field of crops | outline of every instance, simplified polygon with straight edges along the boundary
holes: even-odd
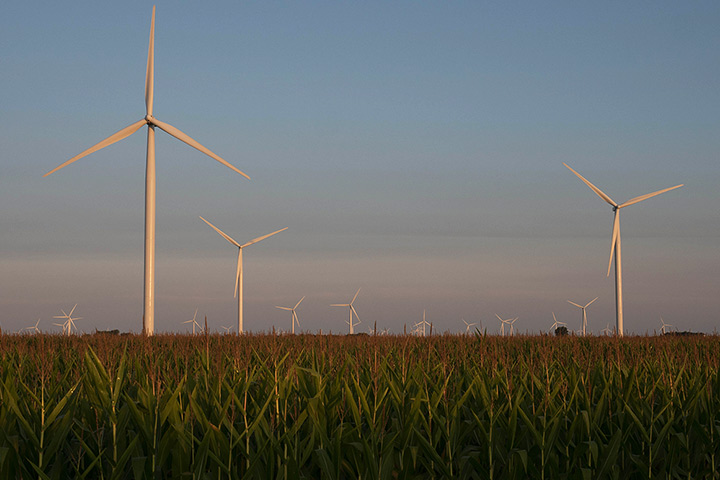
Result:
[[[681,338],[657,337],[611,338],[452,336],[217,336],[114,336],[0,335],[0,479],[120,478],[313,478],[381,479],[426,478],[718,478],[720,474],[720,341],[719,337]]]

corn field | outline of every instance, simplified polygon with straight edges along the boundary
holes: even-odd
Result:
[[[720,478],[720,342],[717,337],[679,338],[660,337],[586,338],[463,336],[336,336],[304,335],[114,336],[0,335],[0,478],[17,479],[228,479],[256,479],[555,478]]]

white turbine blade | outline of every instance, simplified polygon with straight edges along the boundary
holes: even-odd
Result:
[[[349,304],[332,304],[329,306],[347,307],[345,306],[349,307],[351,305]]]
[[[176,128],[166,123],[153,118],[152,123],[171,135],[214,159],[229,168],[235,171],[250,180],[250,177],[199,143],[187,135]]]
[[[149,41],[147,65],[146,71],[145,92],[146,112],[148,115],[152,115],[153,107],[154,71],[154,35],[155,13],[155,6],[153,6],[151,25]]]
[[[239,279],[241,272],[242,265],[241,267],[242,260],[241,253],[242,255],[242,251],[239,247],[238,253],[237,266],[236,274],[235,291],[234,297],[237,298],[238,293],[239,289]]]
[[[271,233],[254,239],[242,245],[241,248],[247,247],[248,246],[259,242],[269,237],[288,229],[288,227],[286,227]]]
[[[504,322],[504,320],[497,314],[494,315],[502,322]]]
[[[555,322],[556,324],[557,322],[557,320],[555,315],[553,311],[552,313],[553,318]]]
[[[297,308],[304,299],[305,297],[304,295],[297,303],[293,309],[293,310]]]
[[[567,300],[567,302],[577,307],[582,309],[584,307],[580,305],[571,301]]]
[[[197,307],[194,314],[193,321],[195,321],[196,320],[196,316],[198,311]]]
[[[119,141],[129,136],[148,122],[144,118],[124,128],[74,157],[45,174],[42,177],[46,177],[51,174],[94,152]]]
[[[201,216],[198,217],[201,219],[210,226],[218,233],[229,242],[234,245],[240,248],[241,248],[241,245],[229,236]]]
[[[299,319],[295,311],[293,309],[293,315],[292,313],[295,322],[296,322],[299,327],[300,325]]]
[[[593,300],[586,304],[584,308],[586,308],[599,298],[600,297],[595,297]]]
[[[72,315],[74,311],[77,306],[77,304],[75,304],[68,315],[68,316],[72,316]]]
[[[361,319],[360,321],[359,316],[354,308],[351,303],[350,308],[351,310],[354,314],[358,321],[358,323],[361,323]]]
[[[289,311],[292,311],[292,308],[289,307],[275,306],[275,308],[281,309]]]
[[[359,288],[354,297],[353,296],[353,300],[350,303],[350,305],[352,305],[356,299],[359,294],[359,293],[361,289],[362,288]]]
[[[196,321],[193,319],[190,320],[182,322],[184,324],[188,323],[192,323]]]
[[[563,164],[587,185],[601,198],[611,205],[617,207],[617,203],[612,200],[608,195],[603,192],[598,188],[569,166],[564,163]]]
[[[617,239],[619,235],[619,209],[616,209],[614,217],[613,230],[611,244],[611,249],[608,267],[607,276],[611,275],[610,274],[613,257],[617,242]]]
[[[645,200],[661,194],[684,186],[684,184],[680,184],[675,186],[658,191],[640,196],[632,199],[618,206],[618,208],[622,208]]]

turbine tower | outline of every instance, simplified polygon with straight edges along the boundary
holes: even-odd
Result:
[[[288,311],[291,311],[291,333],[295,335],[295,326],[296,322],[299,328],[300,324],[296,311],[297,308],[304,299],[305,297],[304,295],[297,303],[294,307],[288,307],[276,306],[276,308],[281,309]]]
[[[169,134],[249,179],[247,175],[178,129],[153,117],[154,64],[154,40],[155,6],[153,6],[145,81],[145,93],[146,115],[140,120],[124,128],[72,158],[44,175],[45,177],[96,151],[115,143],[129,136],[144,126],[148,125],[147,138],[146,169],[145,202],[145,228],[143,330],[146,335],[154,335],[155,245],[156,177],[155,170],[155,126]]]
[[[332,304],[329,306],[349,307],[349,320],[345,323],[348,323],[349,327],[349,333],[350,335],[354,334],[354,326],[358,325],[361,322],[357,313],[354,308],[353,304],[357,297],[361,289],[359,288],[352,300],[349,304]],[[358,322],[354,324],[353,317],[353,313]]]
[[[585,183],[589,187],[602,199],[612,206],[614,213],[614,219],[611,246],[607,276],[609,276],[614,253],[615,257],[616,309],[616,331],[619,336],[624,336],[623,311],[622,286],[621,238],[620,231],[620,218],[619,220],[620,209],[640,202],[666,192],[683,186],[683,184],[678,185],[647,194],[636,197],[622,204],[618,204],[614,201],[606,194],[565,163],[563,163],[566,167]]]
[[[586,308],[600,297],[595,297],[595,298],[583,306],[568,300],[566,301],[569,303],[581,309],[582,311],[582,332],[583,336],[586,336],[587,322]]]
[[[242,253],[244,248],[259,242],[269,237],[286,230],[289,227],[286,227],[271,233],[254,239],[242,245],[223,232],[201,216],[198,218],[200,218],[230,243],[238,247],[237,269],[235,287],[235,295],[238,299],[238,334],[243,334],[243,282],[242,259]]]

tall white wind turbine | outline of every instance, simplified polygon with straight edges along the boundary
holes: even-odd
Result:
[[[235,287],[235,295],[238,299],[238,334],[243,334],[243,281],[242,258],[243,249],[248,246],[252,245],[287,229],[287,227],[281,229],[254,239],[242,245],[223,232],[207,220],[200,216],[199,218],[201,219],[229,242],[238,248],[237,269]]]
[[[587,325],[587,321],[586,308],[600,297],[595,297],[595,298],[583,306],[568,300],[567,302],[581,309],[582,311],[582,332],[583,336],[586,336]]]
[[[662,317],[660,317],[661,325],[661,331],[664,336],[667,332],[667,327],[673,327],[673,325],[665,323]]]
[[[477,322],[469,323],[463,319],[462,320],[465,324],[466,325],[466,329],[465,333],[466,335],[469,334],[470,327],[477,325]]]
[[[349,333],[350,335],[354,334],[354,326],[358,325],[361,322],[357,313],[354,308],[353,304],[357,297],[361,289],[359,288],[352,300],[349,304],[332,304],[329,306],[349,307],[349,320],[345,323],[348,323],[349,327]],[[353,318],[353,313],[358,322],[354,324]]]
[[[149,43],[145,85],[145,93],[146,113],[145,117],[126,127],[72,158],[44,175],[45,177],[96,151],[115,143],[129,136],[144,126],[148,125],[146,163],[145,208],[144,288],[143,320],[143,332],[147,335],[154,335],[155,245],[156,177],[155,170],[155,126],[169,134],[249,179],[247,175],[187,135],[176,128],[155,118],[153,114],[154,66],[154,39],[155,7],[153,7]]]
[[[61,326],[65,335],[69,336],[71,334],[73,327],[77,331],[74,321],[82,319],[82,317],[72,317],[74,311],[78,304],[75,304],[69,313],[65,313],[65,311],[61,309],[63,315],[59,316],[55,316],[52,318],[61,319],[65,319],[65,322],[61,323],[55,323],[52,325]]]
[[[297,322],[298,328],[300,325],[299,320],[296,311],[297,308],[304,299],[305,297],[304,295],[297,303],[294,307],[288,307],[276,306],[276,308],[285,310],[291,312],[291,333],[295,335],[295,325]]]
[[[40,329],[38,327],[40,320],[40,318],[39,317],[35,325],[27,327],[26,327],[22,330],[27,330],[32,332],[35,333],[40,333]]]
[[[496,316],[501,322],[501,335],[505,337],[505,325],[508,325],[510,329],[510,334],[514,333],[514,328],[513,326],[514,322],[520,317],[517,317],[509,319],[502,319],[497,313]]]
[[[614,201],[606,194],[565,163],[563,163],[566,167],[585,183],[589,187],[602,199],[612,206],[614,213],[614,220],[610,255],[607,276],[609,276],[613,258],[615,256],[616,309],[616,329],[619,336],[624,336],[623,313],[622,286],[621,238],[620,231],[620,221],[619,217],[620,209],[640,202],[669,191],[683,186],[683,184],[678,185],[647,194],[636,197],[622,204],[618,204]]]
[[[202,327],[200,325],[196,320],[196,317],[198,309],[196,309],[193,318],[189,320],[182,322],[184,324],[191,323],[192,325],[192,334],[195,335],[196,333],[196,327],[202,331]]]

